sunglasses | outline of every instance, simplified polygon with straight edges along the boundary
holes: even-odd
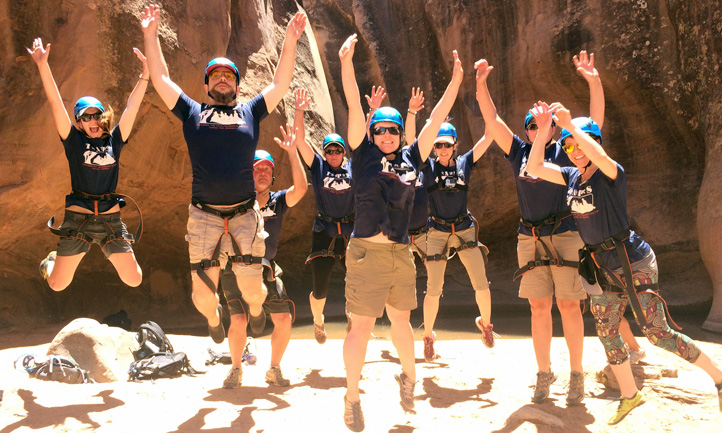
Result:
[[[373,132],[374,135],[383,135],[387,132],[392,135],[400,135],[401,130],[400,129],[400,128],[396,126],[391,126],[393,127],[380,127],[374,128],[372,132]]]
[[[441,142],[437,142],[433,144],[436,149],[448,148],[452,148],[455,144],[456,143]]]
[[[214,70],[216,71],[212,71],[209,75],[209,78],[214,80],[219,79],[223,77],[228,81],[233,81],[235,82],[236,77],[234,73],[230,71],[224,70]]]
[[[344,152],[343,150],[335,149],[332,149],[324,151],[326,155],[339,155],[344,154]]]
[[[571,154],[574,150],[575,144],[571,143],[570,143],[563,145],[563,147],[562,147],[567,154]],[[576,143],[576,148],[580,150],[581,150],[581,147],[577,144]]]
[[[92,120],[96,120],[97,121],[101,119],[102,113],[94,113],[92,114],[83,114],[79,116],[79,119],[85,122],[88,122]]]
[[[533,123],[535,124],[529,124],[526,129],[528,131],[535,131],[539,129],[537,124]],[[557,126],[556,125],[553,121],[551,124],[552,129],[553,128]]]

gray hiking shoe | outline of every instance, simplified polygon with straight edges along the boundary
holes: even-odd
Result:
[[[550,385],[556,381],[557,377],[553,372],[545,372],[539,371],[537,374],[537,379],[534,394],[532,401],[535,403],[541,403],[549,396],[550,390]]]
[[[241,383],[242,375],[242,371],[240,367],[232,367],[228,374],[223,383],[223,389],[235,389],[240,387]]]
[[[279,366],[271,366],[266,373],[265,380],[268,384],[272,385],[281,386],[285,387],[290,386],[290,381],[284,377],[281,370]]]
[[[646,356],[646,352],[644,348],[640,347],[641,348],[637,351],[633,351],[635,350],[628,349],[629,358],[631,364],[638,364],[640,360],[644,359]]]
[[[363,414],[360,405],[360,401],[356,402],[351,402],[344,396],[345,407],[344,416],[344,421],[346,425],[350,430],[355,432],[359,432],[363,431],[365,427]]]
[[[585,378],[583,372],[573,371],[570,373],[569,388],[566,400],[567,404],[570,405],[580,404],[583,400],[585,396],[584,389],[584,380]]]
[[[405,410],[411,410],[415,407],[414,398],[414,391],[416,383],[407,377],[407,376],[403,371],[400,375],[396,373],[395,378],[399,384],[400,388],[401,403]]]

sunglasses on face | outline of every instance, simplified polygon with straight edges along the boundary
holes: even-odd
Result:
[[[228,81],[234,81],[235,83],[235,78],[236,78],[234,73],[230,71],[223,71],[215,70],[217,71],[213,71],[209,74],[209,78],[214,80],[219,79],[223,77]]]
[[[400,128],[396,126],[391,126],[393,127],[378,127],[374,128],[372,132],[373,132],[374,135],[383,135],[387,132],[392,135],[400,135]]]
[[[526,129],[528,131],[535,131],[539,129],[537,124],[533,123],[535,124],[529,124]],[[556,125],[553,121],[551,124],[552,129],[553,128],[557,126]]]
[[[452,148],[455,144],[456,143],[441,142],[437,142],[433,144],[436,149],[448,148]]]
[[[563,145],[563,147],[564,151],[568,154],[571,154],[574,150],[575,144],[571,143],[570,143]],[[581,147],[577,144],[576,143],[576,148],[580,150],[581,150]]]
[[[91,114],[82,114],[79,118],[81,121],[88,122],[92,120],[96,120],[97,121],[101,119],[102,113],[95,113]]]
[[[327,155],[339,155],[344,154],[344,152],[343,150],[335,149],[328,149],[330,150],[326,150],[325,153]]]

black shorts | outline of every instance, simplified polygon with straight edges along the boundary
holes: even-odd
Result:
[[[282,269],[277,265],[275,261],[271,261],[272,269],[263,265],[263,282],[267,289],[267,297],[263,304],[264,311],[268,314],[285,313],[289,313],[295,318],[295,304],[288,298],[283,281],[279,278],[282,274]],[[221,284],[225,298],[226,298],[230,314],[247,314],[248,305],[243,298],[237,284],[236,276],[228,264],[221,272]]]

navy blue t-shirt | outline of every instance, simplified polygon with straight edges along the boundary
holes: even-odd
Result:
[[[514,135],[509,153],[506,157],[509,161],[514,171],[519,207],[522,219],[531,222],[541,222],[554,215],[558,215],[569,210],[566,198],[567,191],[564,186],[542,180],[525,172],[532,145],[521,140],[518,136]],[[553,142],[545,151],[544,161],[553,163],[562,167],[573,166],[568,157],[558,142]],[[565,218],[556,232],[557,234],[576,229],[572,218]],[[544,236],[550,236],[554,225],[547,225],[538,228],[537,234]],[[532,229],[520,223],[517,232],[531,237]]]
[[[351,165],[348,161],[337,169],[332,169],[329,165],[321,156],[314,154],[314,159],[309,169],[311,174],[311,181],[314,191],[317,208],[319,212],[333,218],[340,218],[354,213],[354,198],[352,186],[353,182],[351,172]],[[332,237],[338,234],[337,224],[324,221],[316,217],[313,226],[313,232],[325,232],[327,236]],[[341,231],[346,238],[351,235],[353,228],[353,222],[341,223]]]
[[[455,161],[456,165],[444,166],[435,159],[428,159],[434,177],[430,184],[436,184],[440,186],[429,194],[429,212],[431,216],[447,220],[452,220],[462,216],[466,216],[463,221],[455,224],[454,229],[459,230],[467,229],[473,225],[467,207],[468,191],[452,187],[455,186],[469,185],[471,172],[475,165],[473,149],[457,157]],[[452,232],[452,226],[439,224],[430,219],[429,226],[441,231]]]
[[[264,207],[260,209],[261,214],[264,220],[264,228],[268,235],[265,241],[265,258],[270,261],[274,259],[277,253],[283,219],[286,212],[289,208],[286,201],[286,197],[287,189],[275,192],[270,192],[268,202]]]
[[[192,189],[192,198],[204,203],[214,205],[230,205],[242,202],[255,196],[253,173],[253,162],[260,131],[260,121],[268,115],[266,104],[263,95],[259,94],[249,102],[235,107],[214,106],[196,103],[183,92],[172,111],[183,123],[183,131],[190,157],[193,176]]]
[[[580,236],[586,245],[596,245],[617,234],[629,228],[630,224],[627,212],[627,181],[625,172],[621,165],[617,164],[618,172],[616,180],[611,180],[599,168],[586,182],[582,182],[580,173],[576,167],[562,167],[562,174],[568,185],[568,196],[567,200],[571,208]],[[624,242],[631,263],[639,261],[649,253],[650,247],[640,236],[631,231],[631,236]],[[621,266],[616,251],[612,249],[603,253],[601,258],[604,266],[615,270]]]
[[[409,230],[416,230],[427,226],[429,211],[429,195],[427,191],[433,176],[429,165],[421,159],[418,143],[415,141],[412,145],[402,148],[402,156],[408,164],[416,169],[417,174],[417,178],[414,184],[415,193],[413,206],[409,224]]]
[[[62,141],[69,165],[72,189],[78,191],[94,195],[102,195],[115,192],[117,186],[119,171],[119,162],[120,153],[126,142],[123,141],[119,127],[113,128],[109,137],[103,138],[90,138],[80,131],[73,124],[66,139]],[[66,200],[66,207],[74,205],[82,207],[92,211],[94,207],[94,202],[67,195]],[[120,198],[110,201],[98,202],[98,213],[107,211],[120,202]]]
[[[352,153],[352,170],[354,179],[355,211],[355,223],[352,237],[367,238],[383,232],[392,242],[408,244],[410,240],[408,235],[409,221],[414,199],[414,186],[417,176],[412,166],[404,160],[402,151],[393,161],[387,160],[385,156],[377,146],[369,141],[368,135]]]

